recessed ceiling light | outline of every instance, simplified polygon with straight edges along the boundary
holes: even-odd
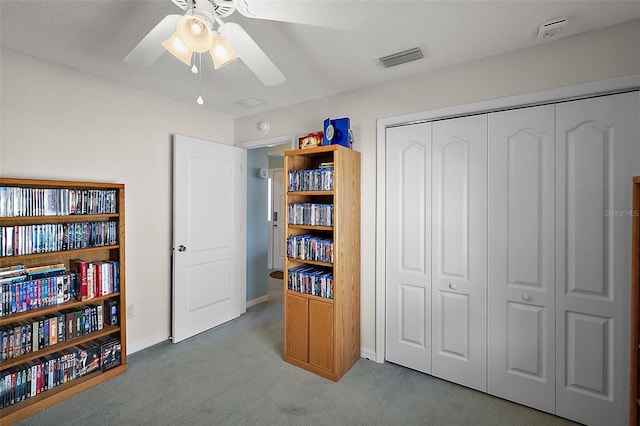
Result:
[[[234,105],[238,107],[247,109],[255,107],[267,103],[263,100],[258,98],[252,97],[233,102],[233,106]]]

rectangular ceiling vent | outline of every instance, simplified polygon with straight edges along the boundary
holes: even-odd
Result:
[[[415,47],[407,50],[382,57],[378,59],[379,63],[386,68],[421,59],[424,57],[423,53],[419,47]]]
[[[248,98],[236,101],[232,103],[235,106],[246,109],[255,107],[266,103],[265,101],[259,98],[253,97],[249,98]]]

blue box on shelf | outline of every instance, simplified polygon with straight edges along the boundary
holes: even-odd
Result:
[[[332,119],[328,118],[324,121],[324,130],[323,145],[330,145],[335,144],[344,146],[348,148],[352,148],[353,137],[350,128],[350,119],[345,117],[345,118]]]

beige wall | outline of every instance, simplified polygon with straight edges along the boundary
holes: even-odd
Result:
[[[632,75],[640,73],[640,20],[631,22],[601,30],[463,64],[405,79],[341,94],[235,120],[235,141],[248,141],[264,137],[257,129],[257,123],[264,120],[271,123],[270,137],[294,132],[299,135],[322,129],[323,118],[349,116],[356,140],[354,148],[362,152],[362,274],[361,296],[362,345],[364,352],[375,352],[375,241],[376,181],[376,119],[385,117],[451,106]]]
[[[172,135],[176,133],[231,144],[234,140],[232,118],[197,107],[193,107],[164,98],[136,90],[4,49],[1,53],[1,71],[0,172],[0,176],[119,182],[126,184],[126,238],[127,304],[134,304],[135,317],[127,322],[129,350],[136,350],[165,339],[170,335],[171,290],[170,263],[171,245]]]

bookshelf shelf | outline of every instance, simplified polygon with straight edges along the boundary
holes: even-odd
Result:
[[[333,267],[333,263],[322,262],[310,260],[305,260],[294,258],[289,257],[287,258],[290,263],[294,263],[307,264],[320,266],[329,267]]]
[[[321,195],[328,196],[332,196],[334,193],[334,191],[289,191],[288,194],[290,196],[323,196]]]
[[[61,304],[44,307],[24,312],[4,316],[0,317],[0,327],[13,323],[23,321],[38,316],[42,316],[63,310],[76,308],[92,304],[101,304],[105,300],[117,297],[120,297],[120,293],[116,292],[102,296],[95,297],[85,301],[72,301]]]
[[[0,282],[0,302],[3,313],[0,317],[0,335],[23,336],[18,347],[9,347],[0,360],[0,425],[10,424],[118,375],[126,372],[126,318],[122,313],[126,311],[125,236],[125,189],[123,184],[73,181],[0,178],[0,245],[3,254],[11,254],[10,244],[21,249],[44,241],[44,247],[61,246],[63,241],[87,244],[91,240],[108,243],[100,246],[0,257],[0,266],[6,274],[55,266],[67,278],[44,275],[39,278],[9,278]],[[57,289],[57,297],[72,298],[67,302],[16,313],[19,298],[25,303],[45,303]],[[85,350],[95,360],[110,353],[112,364],[95,361],[92,365],[100,367],[95,371],[81,369],[80,356],[85,356]],[[88,281],[75,272],[76,261],[88,264],[95,276]],[[69,318],[89,333],[81,335],[77,327],[73,339],[67,332]],[[92,292],[74,297],[79,288],[95,288],[95,294],[109,293],[91,298]],[[119,352],[106,352],[113,339],[118,341]],[[93,214],[58,214],[75,212],[76,205]],[[23,355],[9,358],[10,350],[19,349]],[[117,316],[117,326],[109,325],[111,312]],[[40,334],[53,326],[58,335]],[[38,378],[37,387],[26,377]],[[39,215],[42,211],[59,213],[55,215]],[[85,284],[70,289],[76,282]],[[65,225],[74,223],[89,223],[85,225]],[[7,216],[26,213],[31,215]],[[90,372],[82,377],[81,372]]]
[[[303,225],[299,225],[289,224],[287,225],[289,229],[296,229],[314,231],[333,231],[334,227],[332,226],[321,226]]]
[[[27,225],[47,223],[57,224],[60,223],[87,222],[94,222],[113,220],[117,220],[119,216],[112,214],[75,214],[77,215],[59,216],[31,216],[9,217],[0,217],[0,226],[15,225]]]
[[[24,255],[0,257],[0,267],[8,266],[23,263],[34,263],[38,262],[43,263],[58,263],[54,260],[62,258],[72,258],[86,255],[92,252],[101,252],[111,250],[119,250],[121,245],[110,245],[108,246],[101,246],[51,252],[30,254]],[[49,262],[50,257],[55,261]]]
[[[299,297],[315,300],[326,303],[333,304],[333,299],[326,298],[309,294],[299,292],[292,290],[287,289],[287,294]]]
[[[333,204],[333,226],[290,225],[289,208],[285,209],[285,237],[293,237],[311,234],[311,240],[331,240],[333,244],[333,263],[305,260],[286,256],[285,261],[284,300],[284,361],[334,381],[339,380],[355,363],[360,357],[360,154],[356,151],[336,145],[285,152],[285,169],[286,173],[319,169],[328,163],[333,163],[333,191],[289,191],[285,193],[285,204]],[[307,268],[318,267],[317,271],[308,272],[311,280],[322,276],[322,284],[315,284],[314,288],[331,289],[332,299],[296,291],[300,286],[289,288],[289,277],[307,273]],[[308,176],[315,172],[291,173],[292,183],[300,175]],[[296,239],[291,239],[294,248]]]
[[[20,364],[69,348],[102,337],[107,336],[120,331],[120,327],[116,326],[105,326],[103,329],[86,335],[59,343],[22,356],[2,361],[0,365],[4,370]]]

